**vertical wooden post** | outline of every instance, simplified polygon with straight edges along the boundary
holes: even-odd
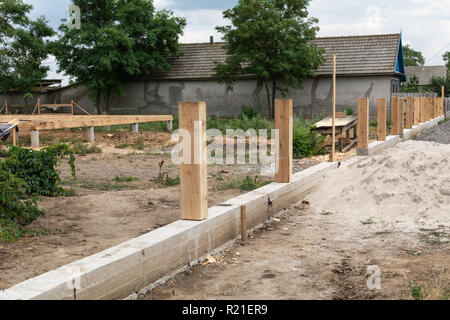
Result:
[[[398,97],[393,97],[391,100],[391,134],[394,135],[399,135],[399,115],[398,108],[399,104],[398,101]]]
[[[5,107],[6,109],[5,110],[5,114],[8,115],[9,114],[8,105],[8,98],[6,98],[6,100],[5,105],[6,103]]]
[[[420,120],[421,118],[420,122],[423,123],[427,121],[427,98],[425,97],[421,97],[420,100],[421,104],[420,102],[421,111],[420,113],[421,115]]]
[[[377,100],[377,131],[378,141],[386,141],[387,130],[386,127],[386,110],[387,108],[386,103],[386,99],[382,98],[381,98]]]
[[[12,134],[13,146],[17,146],[17,132],[15,127],[12,132]]]
[[[41,106],[40,102],[40,98],[38,98],[38,103],[37,101],[38,109],[38,115],[42,114],[41,113],[41,109],[40,111]]]
[[[333,89],[332,102],[332,148],[329,160],[331,162],[335,162],[336,160],[336,128],[335,124],[336,118],[336,55],[333,55],[333,72],[332,85]]]
[[[278,144],[275,179],[276,183],[290,183],[292,180],[293,158],[293,101],[290,99],[275,99],[275,128],[279,133],[279,140]]]
[[[358,101],[358,149],[368,149],[369,135],[369,98],[359,98]]]
[[[414,117],[413,124],[414,126],[418,126],[420,123],[420,99],[421,98],[417,97],[415,98],[414,99]]]
[[[407,101],[406,120],[406,129],[412,129],[414,120],[413,118],[414,104],[414,98],[412,97],[407,97]]]
[[[247,241],[247,221],[246,210],[246,206],[241,206],[241,238],[244,243],[248,242]]]
[[[74,114],[74,102],[75,101],[71,100],[71,112],[73,116]]]
[[[181,155],[183,159],[180,170],[180,197],[181,219],[199,221],[208,218],[207,160],[206,137],[206,102],[179,102],[179,124],[180,130],[184,131],[190,135],[190,143],[184,144],[190,146],[190,159],[186,159]],[[187,136],[180,139],[187,139]]]
[[[398,128],[399,132],[398,134],[403,137],[405,125],[405,102],[403,98],[399,96],[398,101],[398,110],[399,114],[398,121],[399,126]]]
[[[442,86],[441,97],[441,107],[440,111],[441,109],[440,115],[443,116],[445,115],[445,86]]]

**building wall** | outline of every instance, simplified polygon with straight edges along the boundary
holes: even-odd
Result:
[[[178,101],[206,101],[209,115],[230,116],[236,116],[240,114],[242,105],[255,106],[261,106],[263,112],[267,112],[267,101],[265,89],[257,86],[256,80],[245,80],[237,82],[232,89],[225,85],[219,84],[213,80],[200,81],[140,81],[128,82],[124,84],[125,96],[113,95],[110,104],[111,114],[178,114]],[[346,107],[351,107],[357,110],[357,100],[361,97],[370,97],[370,115],[376,115],[377,98],[386,98],[389,104],[391,95],[392,79],[388,76],[368,76],[366,77],[338,77],[337,82],[337,110],[339,111]],[[332,94],[332,83],[331,78],[315,78],[304,81],[304,88],[300,90],[291,89],[285,96],[294,100],[294,110],[297,115],[308,117],[320,114],[326,115],[331,112]],[[82,86],[77,87],[71,86],[52,93],[41,99],[42,103],[68,103],[74,98],[86,109],[90,112],[95,113],[95,102],[89,98],[87,89]]]

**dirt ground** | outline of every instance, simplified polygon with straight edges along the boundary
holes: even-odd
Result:
[[[73,197],[41,198],[38,203],[39,207],[47,211],[46,215],[38,219],[26,228],[39,232],[38,236],[21,239],[14,243],[0,243],[0,290],[8,288],[20,282],[96,253],[170,223],[179,219],[179,186],[164,186],[153,180],[162,172],[168,174],[170,178],[176,178],[179,174],[179,168],[171,162],[170,152],[173,146],[168,133],[145,132],[133,135],[128,132],[117,132],[111,133],[101,132],[96,134],[96,144],[103,152],[76,157],[77,181],[72,181],[69,167],[64,160],[60,166],[62,187],[76,191]],[[222,203],[247,191],[240,190],[239,185],[246,176],[259,177],[260,182],[270,182],[273,177],[260,177],[260,166],[238,165],[226,166],[214,165],[208,167],[209,207]],[[71,143],[85,142],[85,131],[53,131],[40,133],[42,148],[57,141],[63,141]],[[295,161],[294,171],[298,172],[327,160],[326,156]],[[138,140],[140,136],[144,142],[144,150],[136,150],[132,147]],[[354,152],[339,156],[342,158],[352,156]],[[26,144],[26,140],[22,137],[21,141]]]
[[[169,299],[339,299],[450,299],[450,146],[432,142],[408,141],[379,155],[369,157],[350,167],[343,167],[328,174],[302,202],[292,207],[266,225],[264,229],[255,233],[245,245],[237,245],[222,254],[208,258],[206,262],[191,269],[152,291],[144,299],[152,300]],[[377,284],[372,276],[379,271],[380,287],[367,286]]]

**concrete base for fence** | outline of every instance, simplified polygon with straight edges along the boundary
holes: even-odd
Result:
[[[161,228],[84,259],[23,282],[9,289],[0,292],[0,299],[17,300],[28,300],[32,299],[43,300],[73,300],[76,293],[76,299],[122,299],[148,286],[162,278],[175,273],[190,264],[194,264],[207,254],[227,243],[240,237],[240,206],[247,206],[247,225],[249,229],[265,222],[271,216],[303,198],[323,177],[325,173],[338,167],[338,163],[323,163],[293,175],[293,182],[285,184],[274,183],[254,191],[230,200],[221,206],[210,208],[208,219],[198,222],[180,220]],[[359,158],[353,158],[342,165],[347,165],[356,162]]]
[[[437,126],[441,120],[445,120],[445,116],[441,116],[439,117],[423,123],[417,126],[415,126],[411,129],[405,129],[402,136],[394,135],[396,136],[388,136],[385,141],[377,141],[370,144],[369,145],[368,149],[358,149],[356,153],[360,156],[367,156],[378,153],[393,146],[402,141],[411,139],[427,130]]]

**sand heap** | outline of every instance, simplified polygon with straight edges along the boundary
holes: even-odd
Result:
[[[360,223],[367,220],[388,223],[405,230],[414,230],[427,227],[450,226],[450,146],[431,142],[413,141],[407,141],[381,154],[370,157],[347,167],[343,167],[330,173],[307,198],[311,205],[319,214],[323,212],[335,214],[337,220],[342,219],[351,223]]]

